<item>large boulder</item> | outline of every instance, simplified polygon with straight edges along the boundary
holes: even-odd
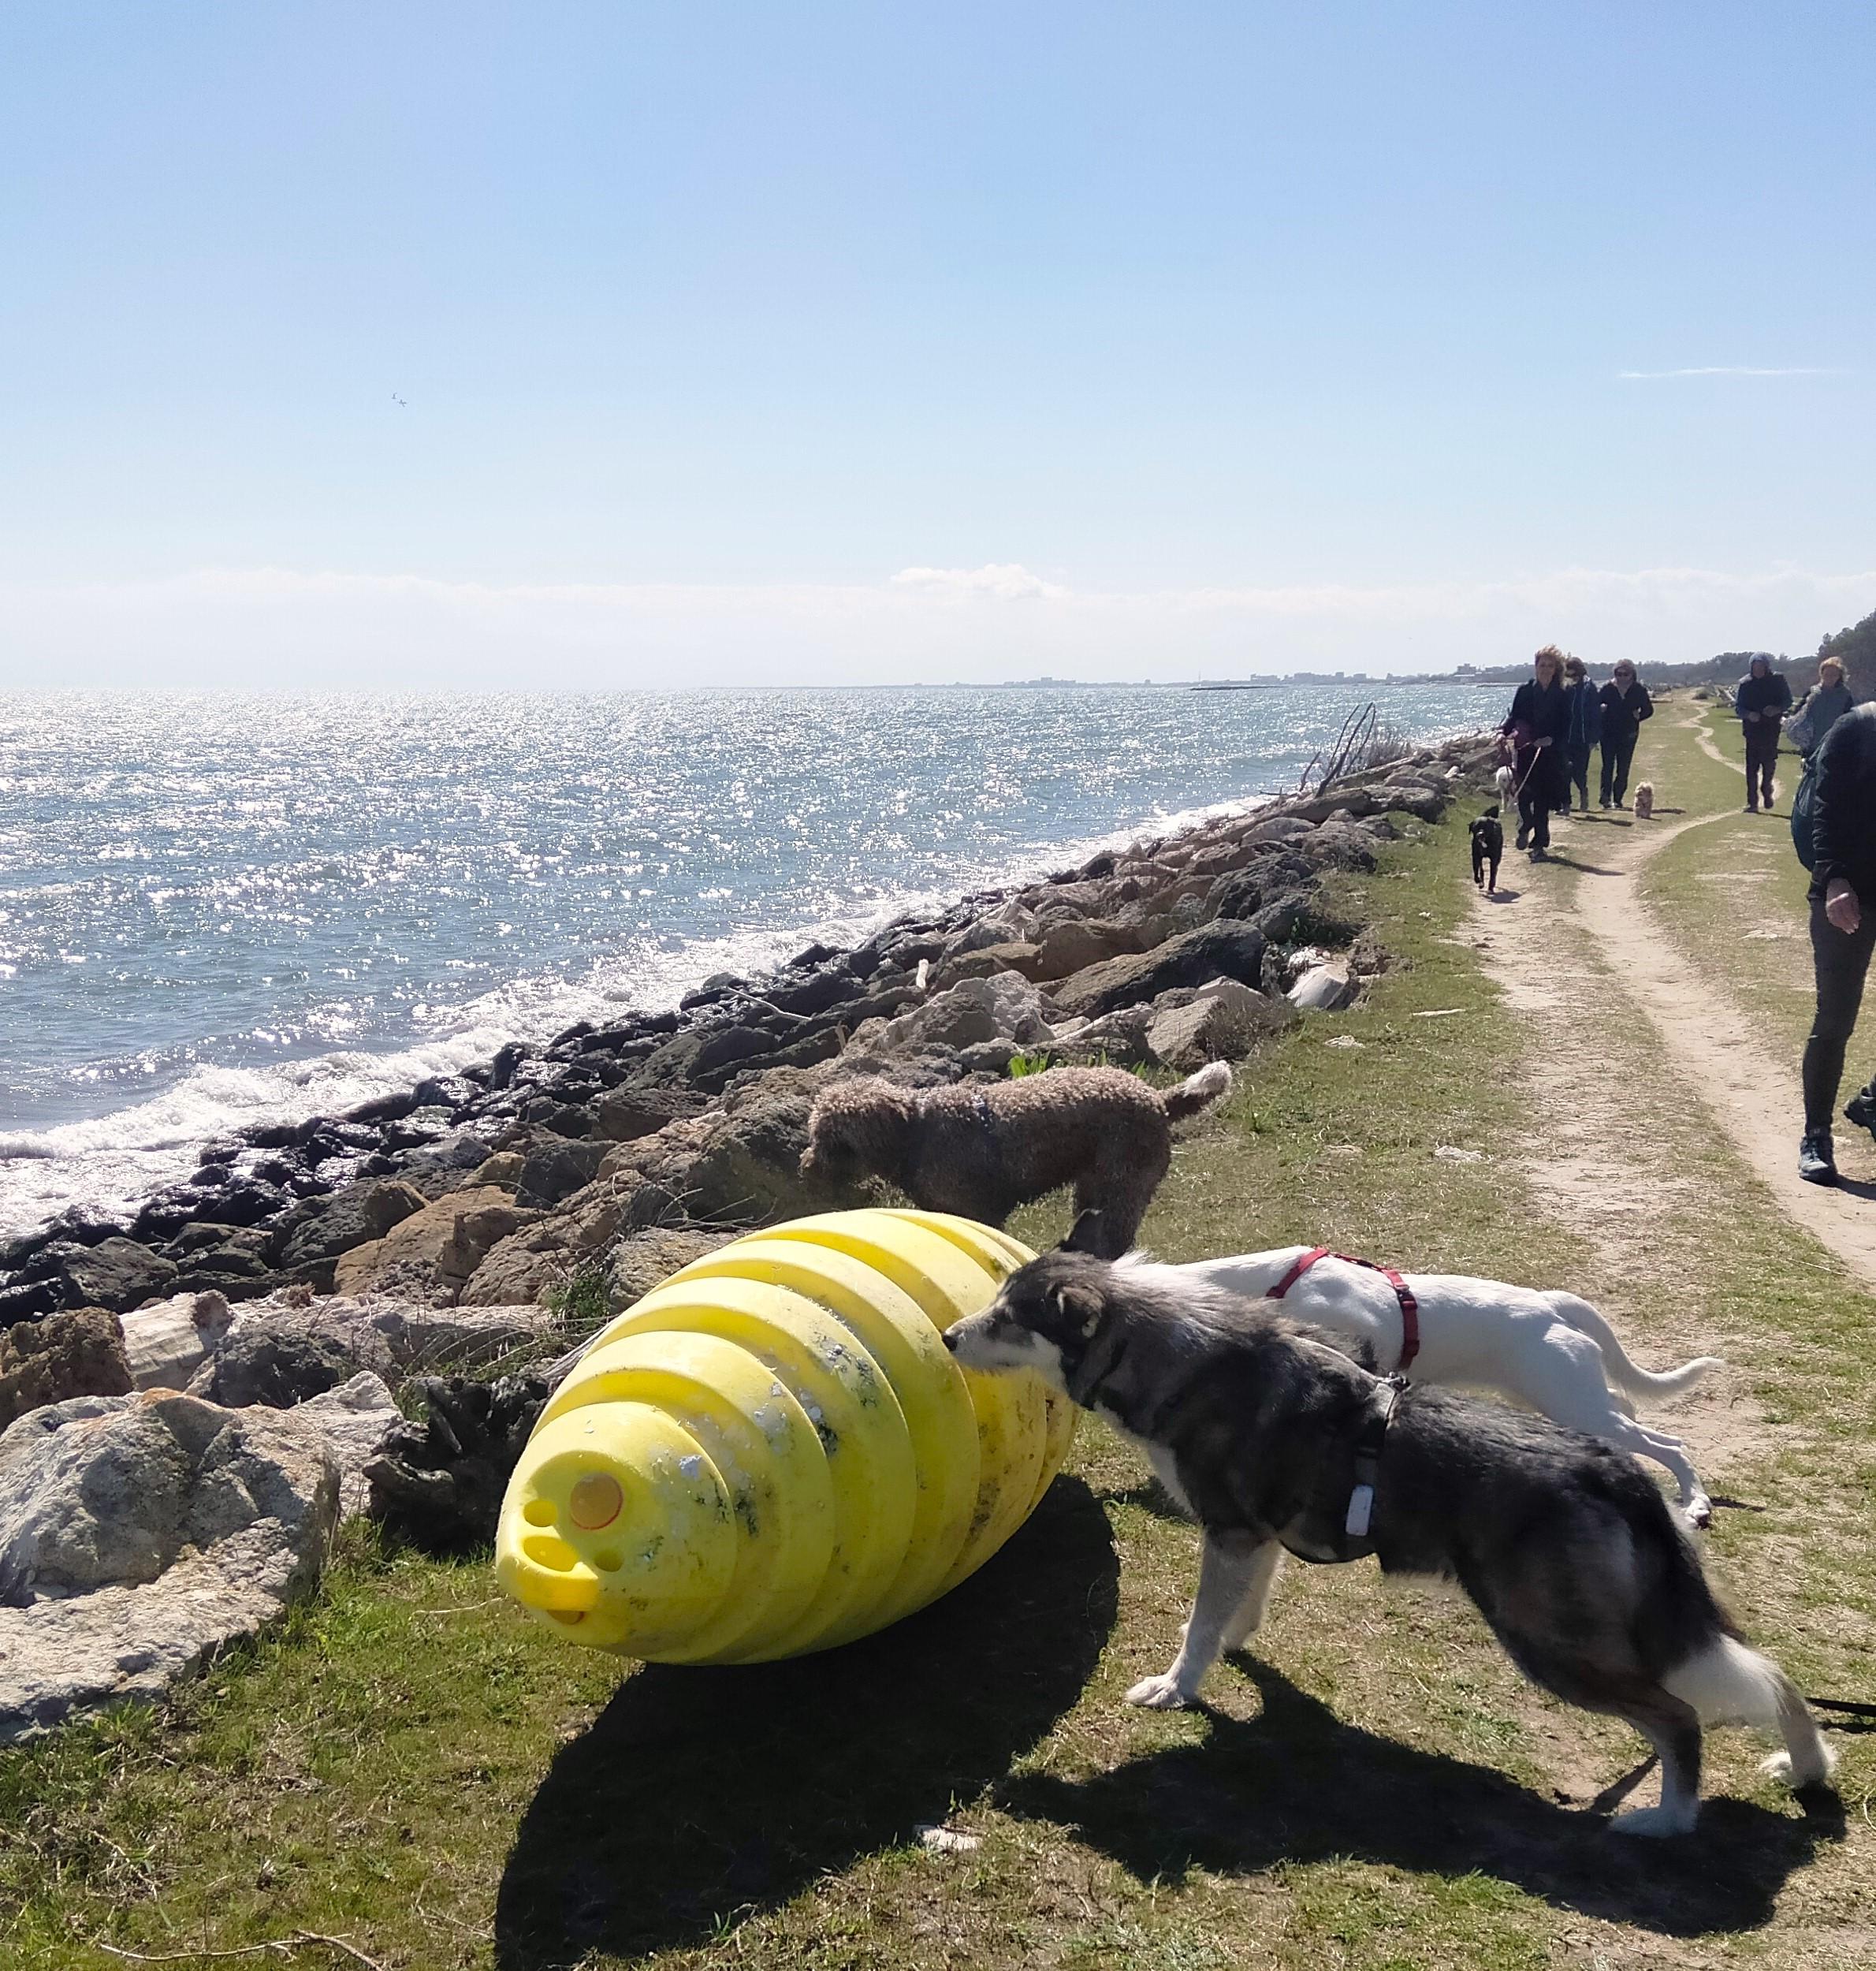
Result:
[[[610,1254],[608,1270],[608,1301],[615,1313],[628,1308],[683,1267],[709,1254],[736,1235],[725,1232],[675,1228],[649,1229],[620,1241]]]
[[[957,1049],[994,1039],[1007,1039],[1023,1045],[1046,1044],[1053,1036],[1049,1008],[1033,983],[1013,973],[1001,973],[988,978],[964,980],[889,1022],[873,1044],[884,1053],[910,1052],[934,1045]]]
[[[1187,1004],[1158,1012],[1145,1034],[1146,1051],[1159,1065],[1189,1073],[1215,1060],[1238,1060],[1251,1053],[1265,1038],[1295,1020],[1295,1012],[1282,1000],[1272,998],[1235,980],[1219,979],[1204,988]]]
[[[105,1309],[92,1307],[50,1314],[41,1321],[19,1323],[0,1334],[0,1430],[28,1411],[75,1396],[122,1395],[132,1389],[132,1377],[117,1317]]]
[[[120,1317],[124,1348],[134,1387],[140,1390],[154,1388],[184,1388],[225,1337],[233,1318],[228,1300],[221,1292],[185,1293]]]
[[[374,1179],[352,1183],[315,1205],[303,1208],[303,1219],[288,1235],[281,1253],[282,1263],[290,1269],[333,1259],[363,1244],[381,1239],[399,1224],[424,1209],[427,1201],[422,1191],[401,1179]]]
[[[1052,997],[1066,1014],[1092,1019],[1153,997],[1173,987],[1199,986],[1221,976],[1253,985],[1259,980],[1266,939],[1255,926],[1235,919],[1220,919],[1180,934],[1152,951],[1114,958],[1085,969],[1052,988]]]
[[[635,1082],[620,1086],[601,1098],[596,1108],[593,1134],[611,1142],[631,1142],[653,1134],[673,1121],[696,1114],[705,1105],[703,1096],[686,1086],[642,1086]]]
[[[97,1306],[121,1313],[166,1293],[177,1275],[177,1264],[126,1236],[111,1236],[89,1247],[75,1247],[62,1256],[58,1274],[65,1306],[73,1308]]]
[[[525,1159],[515,1193],[515,1203],[526,1209],[538,1209],[556,1204],[594,1179],[613,1144],[595,1138],[575,1140],[550,1137]]]
[[[1036,968],[1027,975],[1042,982],[1062,979],[1092,964],[1145,950],[1148,943],[1140,925],[1106,918],[1065,918],[1050,923],[1040,935]]]
[[[341,1518],[350,1518],[367,1511],[370,1496],[365,1470],[397,1433],[405,1421],[389,1385],[374,1373],[363,1371],[298,1405],[291,1413],[296,1421],[315,1425],[325,1440],[339,1473]]]
[[[184,1395],[164,1392],[78,1399],[32,1412],[0,1435],[0,1743],[11,1742],[123,1698],[151,1698],[229,1642],[252,1634],[316,1582],[339,1512],[340,1474],[333,1452],[317,1423],[268,1410],[232,1412]]]
[[[454,1300],[492,1247],[527,1223],[531,1215],[517,1206],[510,1194],[497,1187],[468,1187],[453,1192],[403,1220],[381,1239],[352,1249],[339,1257],[334,1285],[342,1296],[374,1291],[449,1304]]]
[[[270,1308],[266,1315],[238,1322],[214,1354],[212,1368],[200,1373],[192,1386],[195,1392],[233,1409],[259,1404],[285,1410],[333,1388],[365,1369],[388,1374],[394,1366],[391,1351],[383,1335],[370,1324],[329,1313],[330,1302],[305,1309]]]

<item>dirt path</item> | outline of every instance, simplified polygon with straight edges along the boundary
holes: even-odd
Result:
[[[1517,892],[1509,901],[1477,900],[1474,937],[1490,972],[1513,1004],[1606,1022],[1619,1015],[1610,994],[1642,1016],[1665,1051],[1676,1084],[1707,1111],[1789,1219],[1803,1226],[1876,1290],[1876,1186],[1850,1180],[1833,1191],[1802,1183],[1794,1168],[1803,1117],[1796,1061],[1771,1054],[1759,1028],[1674,948],[1640,893],[1639,872],[1681,833],[1732,813],[1730,807],[1696,814],[1665,825],[1633,823],[1627,814],[1601,813],[1553,824],[1554,863],[1532,868],[1514,853],[1504,872]],[[1583,1071],[1571,1070],[1569,1102],[1550,1104],[1547,1176],[1609,1207],[1614,1186],[1609,1140],[1635,1116],[1617,1119],[1584,1093]],[[1647,1168],[1648,1186],[1658,1204],[1673,1187],[1672,1173]],[[1599,1241],[1606,1246],[1621,1243],[1619,1220],[1601,1224]],[[1703,750],[1724,760],[1703,732]]]

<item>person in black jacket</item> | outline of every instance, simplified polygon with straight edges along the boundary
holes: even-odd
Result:
[[[1624,661],[1615,665],[1610,681],[1602,686],[1599,695],[1602,708],[1600,807],[1624,808],[1630,769],[1637,741],[1640,723],[1652,717],[1654,707],[1647,689],[1638,680],[1634,665]]]
[[[1569,706],[1560,680],[1564,655],[1554,644],[1541,649],[1535,654],[1533,678],[1519,687],[1500,733],[1510,742],[1520,820],[1516,845],[1520,850],[1529,844],[1533,861],[1543,859],[1548,855],[1550,814],[1565,785],[1561,754],[1568,729]]]
[[[1588,810],[1588,773],[1592,749],[1600,737],[1602,710],[1599,689],[1588,682],[1585,663],[1573,654],[1565,656],[1563,669],[1563,688],[1567,705],[1563,781],[1558,811],[1571,811],[1573,788],[1584,813]]]
[[[1848,1040],[1855,1027],[1876,932],[1876,704],[1865,704],[1837,720],[1816,755],[1812,824],[1813,879],[1811,889],[1811,932],[1816,982],[1816,1011],[1802,1062],[1805,1121],[1798,1167],[1802,1178],[1823,1185],[1837,1182],[1830,1121]],[[1876,1084],[1860,1090],[1844,1110],[1846,1120],[1876,1132]]]
[[[1789,683],[1783,675],[1773,670],[1769,658],[1755,654],[1750,661],[1748,672],[1736,688],[1734,707],[1741,721],[1744,735],[1747,784],[1747,813],[1758,812],[1762,795],[1764,810],[1770,814],[1774,804],[1774,777],[1782,717],[1792,704]]]

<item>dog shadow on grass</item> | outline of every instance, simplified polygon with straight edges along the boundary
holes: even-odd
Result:
[[[1102,1507],[1080,1481],[1058,1477],[1030,1520],[979,1573],[929,1608],[873,1638],[823,1654],[768,1665],[702,1670],[650,1666],[628,1679],[586,1732],[559,1753],[521,1822],[498,1891],[494,1938],[502,1971],[544,1971],[602,1953],[627,1957],[708,1940],[727,1917],[776,1906],[819,1877],[873,1851],[911,1840],[919,1824],[943,1823],[955,1798],[973,1797],[1046,1734],[1078,1701],[1117,1618],[1118,1559]]]
[[[1349,1725],[1267,1664],[1241,1654],[1232,1660],[1260,1690],[1262,1711],[1249,1721],[1209,1712],[1206,1738],[1149,1754],[1084,1781],[1029,1773],[1006,1782],[993,1796],[1004,1813],[1063,1826],[1145,1881],[1180,1881],[1193,1868],[1226,1876],[1253,1876],[1284,1863],[1349,1857],[1437,1876],[1489,1874],[1559,1907],[1681,1937],[1750,1929],[1769,1921],[1785,1879],[1845,1828],[1841,1802],[1820,1794],[1801,1819],[1736,1799],[1710,1798],[1703,1805],[1697,1839],[1660,1841],[1612,1835],[1599,1816],[1558,1805],[1496,1771]],[[1597,1805],[1607,1808],[1639,1782],[1644,1767],[1602,1795]]]

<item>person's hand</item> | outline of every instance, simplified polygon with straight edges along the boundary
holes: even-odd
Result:
[[[1535,743],[1538,747],[1541,748],[1550,747],[1554,742],[1552,737],[1547,736],[1538,740]]]
[[[1833,926],[1846,934],[1854,934],[1860,927],[1860,904],[1855,889],[1847,880],[1839,877],[1832,879],[1827,887],[1825,907],[1827,919]]]
[[[1748,711],[1742,715],[1744,722],[1750,723],[1759,722],[1760,714],[1756,712]]]

